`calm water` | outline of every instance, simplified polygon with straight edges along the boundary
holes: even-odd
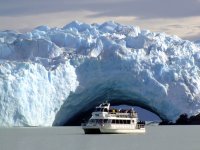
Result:
[[[85,135],[80,127],[62,127],[40,128],[0,128],[0,150],[200,150],[200,126],[147,126],[146,134],[140,134],[136,135],[132,134],[120,134],[98,135]]]

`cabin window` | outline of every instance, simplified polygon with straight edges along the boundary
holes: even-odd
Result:
[[[120,120],[116,120],[116,124],[119,124],[120,122]]]
[[[94,119],[92,119],[88,122],[92,123],[96,123],[96,120]]]
[[[104,112],[108,112],[108,109],[106,108],[105,107]]]
[[[104,119],[104,123],[107,123],[108,121],[108,119]]]
[[[110,119],[108,119],[107,123],[112,123],[112,120]]]
[[[116,120],[112,120],[112,123],[116,123]]]
[[[90,122],[93,123],[96,121],[93,119],[91,119]]]
[[[132,123],[134,123],[134,120],[132,120]]]
[[[130,124],[130,120],[127,120],[127,124]]]
[[[123,120],[120,120],[120,124],[123,124],[124,123]]]
[[[99,119],[99,123],[103,123],[104,120],[103,119]]]

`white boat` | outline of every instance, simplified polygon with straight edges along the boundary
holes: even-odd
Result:
[[[103,133],[108,134],[123,133],[121,134],[128,133],[145,133],[145,123],[138,120],[138,116],[137,114],[133,109],[133,108],[129,110],[121,110],[115,109],[110,107],[110,103],[106,103],[108,102],[100,104],[98,107],[97,106],[94,112],[92,112],[92,115],[88,122],[84,123],[82,123],[82,127],[86,135],[87,134],[96,134]]]

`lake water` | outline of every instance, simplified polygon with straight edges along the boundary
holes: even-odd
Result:
[[[200,126],[146,126],[146,134],[109,134],[89,135],[85,135],[81,127],[56,127],[40,128],[36,127],[28,128],[0,128],[0,150],[200,150]]]

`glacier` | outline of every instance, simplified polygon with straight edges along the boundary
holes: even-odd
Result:
[[[147,30],[143,30],[136,26],[128,25],[124,25],[111,21],[105,22],[101,24],[88,24],[74,21],[61,28],[51,28],[47,26],[40,26],[29,32],[24,33],[8,30],[0,32],[0,126],[46,126],[63,125],[91,110],[92,108],[106,100],[116,104],[121,104],[136,105],[147,109],[159,115],[161,119],[166,120],[174,121],[178,118],[180,114],[186,113],[190,116],[200,113],[200,45],[196,43],[163,33],[158,33]]]

